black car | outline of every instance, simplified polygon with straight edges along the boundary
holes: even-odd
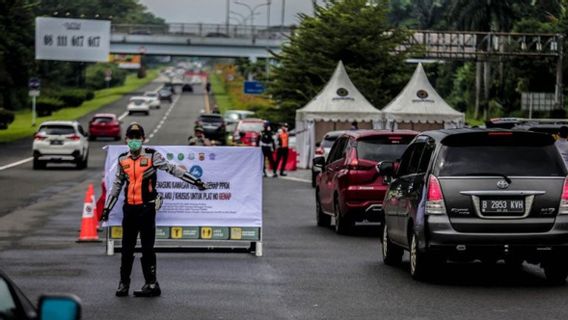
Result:
[[[39,306],[36,308],[10,278],[0,270],[0,319],[37,320],[64,319],[81,319],[81,304],[79,299],[72,295],[59,295],[41,296],[39,300]]]
[[[173,98],[171,90],[167,88],[163,88],[158,91],[159,100],[162,101],[167,101],[171,103],[173,100]]]
[[[399,162],[382,162],[376,167],[380,174],[392,180],[384,200],[385,224],[382,237],[382,253],[384,263],[391,265],[400,263],[404,250],[410,251],[410,272],[414,279],[425,279],[436,265],[447,260],[471,261],[476,260],[493,263],[503,259],[508,266],[520,267],[524,261],[542,266],[549,282],[555,284],[564,283],[568,273],[568,190],[567,169],[550,135],[525,131],[493,129],[458,129],[423,132],[408,147]]]
[[[197,121],[204,129],[205,137],[211,140],[219,141],[223,144],[225,143],[226,135],[226,126],[222,115],[218,114],[214,114],[201,114]]]
[[[182,92],[188,92],[192,93],[194,91],[192,85],[188,83],[184,83],[186,84],[183,84],[182,88]]]

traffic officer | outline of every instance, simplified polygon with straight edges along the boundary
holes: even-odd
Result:
[[[275,161],[274,162],[273,152],[276,148],[275,147],[275,142],[273,136],[273,132],[268,122],[264,123],[264,128],[259,139],[258,144],[261,148],[263,155],[263,176],[267,178],[266,169],[266,159],[268,158],[269,163],[273,171],[272,177],[277,177],[277,169]]]
[[[211,146],[212,144],[210,140],[206,138],[204,134],[204,130],[202,126],[196,124],[194,128],[194,136],[190,136],[188,139],[189,145],[198,146]]]
[[[176,177],[190,184],[194,185],[200,190],[205,190],[206,186],[203,182],[190,174],[183,168],[170,163],[156,150],[142,147],[145,136],[143,127],[137,123],[131,123],[126,130],[126,142],[130,151],[119,155],[115,179],[103,210],[102,220],[107,222],[110,212],[116,203],[123,187],[126,182],[122,226],[123,230],[122,243],[122,252],[120,272],[120,282],[115,295],[121,297],[129,295],[130,277],[134,259],[134,251],[139,232],[142,249],[142,255],[141,262],[145,283],[141,290],[134,292],[135,296],[152,297],[161,295],[161,291],[156,276],[156,257],[154,249],[156,223],[155,219],[156,213],[156,201],[160,202],[156,190],[157,170],[163,170]]]
[[[288,150],[289,143],[288,126],[287,122],[282,126],[281,131],[278,135],[278,139],[279,145],[277,152],[276,167],[280,166],[280,176],[286,176],[285,171],[284,173],[285,167],[287,162],[289,149]]]

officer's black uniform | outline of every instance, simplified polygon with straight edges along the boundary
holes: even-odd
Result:
[[[267,157],[269,162],[269,163],[273,170],[273,177],[277,177],[277,171],[276,164],[273,157],[273,151],[275,148],[275,142],[273,138],[273,131],[268,129],[270,128],[265,126],[264,130],[261,133],[260,139],[258,144],[260,145],[263,155],[263,174],[265,177],[267,176],[265,166],[265,161]]]
[[[142,147],[137,151],[131,151],[120,155],[118,159],[117,173],[103,212],[103,220],[107,220],[109,213],[117,202],[119,194],[125,184],[125,200],[123,208],[123,216],[122,225],[123,229],[122,246],[122,252],[119,287],[116,293],[117,296],[125,296],[129,294],[130,276],[134,259],[134,251],[138,235],[140,234],[142,253],[141,261],[145,284],[141,291],[135,291],[136,296],[159,296],[161,292],[156,276],[156,256],[154,250],[155,234],[156,200],[158,194],[156,190],[157,170],[163,170],[184,181],[197,186],[201,190],[205,189],[203,182],[191,175],[183,169],[166,161],[160,153],[152,149]],[[127,139],[144,141],[144,132],[141,126],[135,123],[129,126],[126,133]]]

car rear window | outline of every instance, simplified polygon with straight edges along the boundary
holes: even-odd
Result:
[[[39,131],[48,135],[65,135],[74,134],[75,132],[74,127],[65,125],[46,125],[48,126],[44,126],[40,127]]]
[[[257,123],[241,123],[239,126],[238,131],[255,131],[259,132],[263,130],[263,123],[259,123],[261,122]]]
[[[321,144],[321,147],[326,148],[331,148],[332,144],[333,146],[334,141],[336,141],[339,136],[325,136]]]
[[[111,117],[97,117],[93,119],[93,123],[96,124],[104,123],[108,123],[113,121],[113,118]]]
[[[157,97],[157,93],[146,93],[145,95],[148,97]]]
[[[357,155],[359,159],[363,159],[377,161],[396,160],[400,158],[406,149],[408,144],[413,140],[414,136],[383,136],[379,137],[372,137],[358,140],[357,145]]]
[[[490,133],[486,132],[472,136],[454,137],[443,141],[443,145],[438,162],[438,175],[443,176],[484,175],[492,173],[516,176],[566,176],[566,170],[552,138],[548,135],[532,133],[514,134],[503,132],[496,132]]]
[[[130,101],[136,105],[141,105],[145,103],[146,101],[142,99],[134,99]]]
[[[223,118],[222,117],[214,116],[200,116],[199,120],[203,122],[210,123],[218,123],[223,122]]]

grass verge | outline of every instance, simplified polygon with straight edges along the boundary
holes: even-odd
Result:
[[[216,103],[222,114],[227,110],[230,110],[232,106],[231,98],[226,91],[220,75],[213,70],[210,74],[210,78],[212,90]]]
[[[45,121],[56,120],[75,120],[89,113],[97,110],[120,99],[124,95],[133,91],[153,81],[159,74],[159,70],[148,70],[146,78],[139,80],[135,74],[129,75],[126,80],[124,85],[112,88],[99,90],[95,92],[95,98],[89,101],[86,101],[78,107],[74,108],[65,108],[55,112],[50,116],[37,118],[37,125]],[[36,131],[37,127],[31,127],[32,115],[31,110],[23,110],[15,112],[15,121],[9,125],[8,129],[4,130],[0,130],[0,142],[8,142],[31,136]]]

